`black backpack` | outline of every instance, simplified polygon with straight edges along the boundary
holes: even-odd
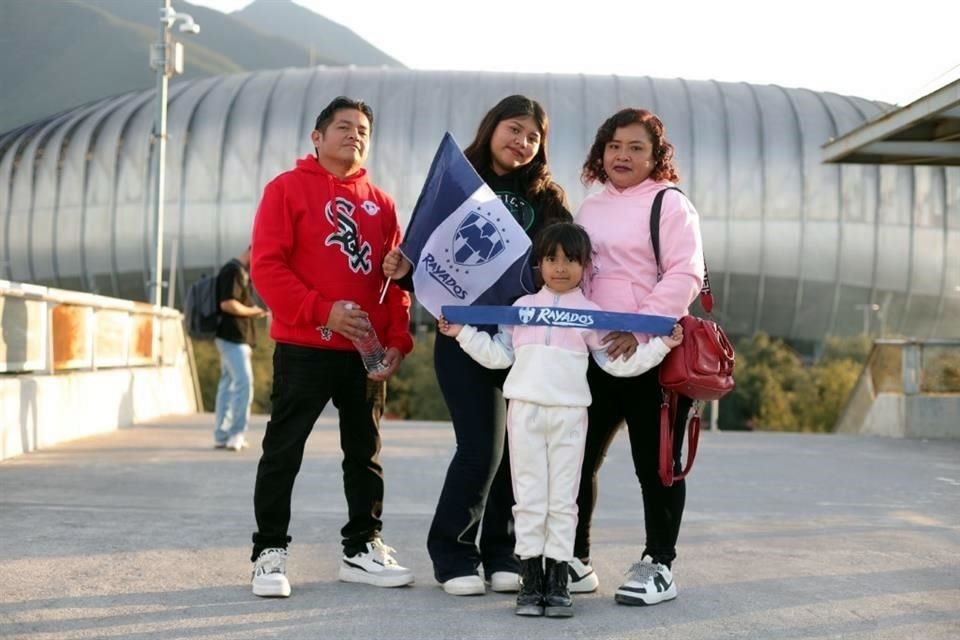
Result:
[[[215,338],[220,321],[221,313],[217,299],[217,277],[205,274],[188,288],[184,304],[184,314],[187,331],[192,339],[208,340]]]

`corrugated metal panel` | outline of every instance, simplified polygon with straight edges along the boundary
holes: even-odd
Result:
[[[779,336],[817,340],[827,332],[856,333],[863,329],[862,303],[878,303],[884,309],[871,325],[920,336],[960,337],[960,324],[953,320],[960,304],[960,168],[829,166],[820,162],[822,143],[878,114],[885,106],[857,98],[773,86],[637,77],[450,72],[320,67],[242,74],[173,84],[169,114],[166,237],[167,252],[177,246],[180,276],[216,268],[246,240],[263,185],[311,150],[309,131],[317,114],[335,95],[354,95],[370,102],[376,114],[369,169],[375,181],[395,197],[402,220],[408,219],[439,138],[449,129],[464,147],[471,141],[483,112],[505,95],[522,92],[542,101],[551,119],[549,150],[552,170],[576,208],[588,191],[579,181],[581,167],[600,122],[623,106],[647,107],[661,115],[675,148],[683,187],[703,217],[704,242],[727,329],[735,333],[761,329]],[[151,184],[153,90],[104,100],[0,136],[0,244],[4,275],[51,284],[58,282],[118,295],[144,299],[153,245]]]

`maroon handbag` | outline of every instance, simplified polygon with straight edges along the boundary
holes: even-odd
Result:
[[[660,365],[659,379],[663,392],[660,414],[659,476],[664,486],[669,486],[689,473],[696,455],[700,430],[700,410],[702,402],[721,398],[734,388],[733,372],[735,361],[734,348],[721,328],[711,319],[703,319],[688,315],[681,318],[679,323],[683,329],[683,342],[669,352]],[[673,456],[675,437],[674,430],[680,395],[694,400],[687,422],[688,449],[686,462],[680,474],[674,473]],[[663,196],[666,191],[679,189],[672,187],[659,191],[654,200],[650,221],[651,239],[658,272],[658,281],[662,275],[659,251],[659,222]],[[705,265],[700,300],[704,311],[709,315],[714,307],[708,272]]]
[[[733,347],[723,331],[714,321],[690,316],[685,316],[678,321],[683,329],[683,342],[669,352],[660,365],[659,382],[664,389],[690,398],[696,401],[707,401],[721,398],[734,388],[733,372],[735,361],[735,355]]]

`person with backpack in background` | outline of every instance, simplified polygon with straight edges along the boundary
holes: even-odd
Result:
[[[253,392],[252,348],[255,344],[255,330],[254,319],[262,316],[267,312],[253,302],[249,270],[251,249],[249,245],[240,255],[226,263],[219,271],[216,284],[218,308],[221,312],[215,335],[215,343],[220,355],[221,375],[216,395],[214,440],[215,448],[239,451],[248,446],[244,435],[248,427]]]

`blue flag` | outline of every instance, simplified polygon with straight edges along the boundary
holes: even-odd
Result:
[[[483,181],[463,154],[450,134],[446,133],[435,155],[400,248],[401,253],[414,265],[413,282],[417,300],[435,317],[440,317],[442,305],[508,304],[521,295],[531,292],[533,282],[528,257],[531,246],[530,239],[498,197]]]

